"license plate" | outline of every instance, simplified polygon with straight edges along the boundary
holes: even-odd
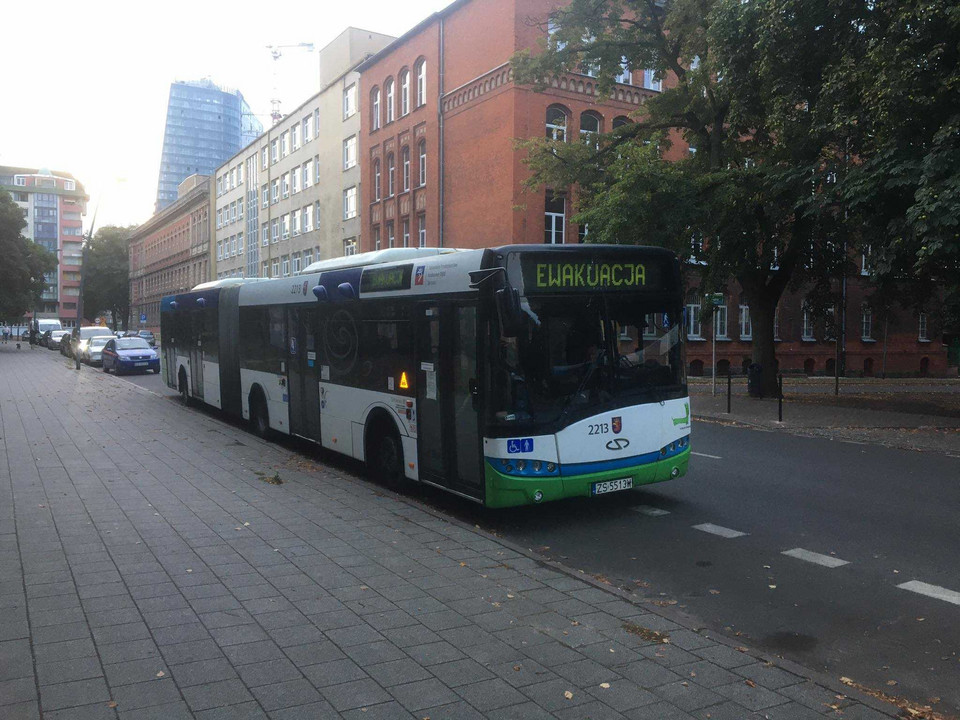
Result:
[[[138,362],[134,363],[134,365],[139,367],[140,366],[147,366],[148,364],[148,362]]]
[[[595,483],[592,486],[592,495],[598,495],[623,490],[632,489],[633,485],[633,478],[621,478],[618,479]]]

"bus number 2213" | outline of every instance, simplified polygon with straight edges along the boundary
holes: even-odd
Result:
[[[589,424],[589,430],[588,435],[596,435],[605,434],[610,432],[610,427],[608,423],[600,423],[598,424]]]

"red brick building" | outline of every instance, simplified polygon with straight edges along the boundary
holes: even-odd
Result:
[[[509,61],[517,50],[535,47],[546,30],[548,14],[558,6],[555,0],[460,0],[428,18],[360,66],[364,115],[361,134],[364,250],[409,245],[477,247],[526,242],[577,242],[579,229],[570,225],[571,202],[544,189],[533,193],[521,185],[529,174],[514,146],[515,139],[553,134],[574,141],[582,133],[608,131],[638,109],[643,97],[659,92],[659,81],[642,69],[626,72],[613,97],[599,97],[593,77],[571,73],[559,79],[555,87],[541,94],[514,83]],[[687,150],[680,142],[670,152],[679,156]]]
[[[211,185],[209,176],[194,175],[185,179],[178,187],[178,199],[141,225],[131,234],[129,245],[130,316],[127,327],[133,329],[144,329],[159,332],[160,318],[159,313],[160,301],[163,296],[188,290],[198,284],[211,279],[210,236]]]
[[[548,28],[548,15],[563,3],[556,0],[457,0],[361,64],[361,182],[362,250],[421,245],[472,248],[514,243],[577,243],[585,231],[571,223],[571,198],[543,188],[533,192],[522,185],[530,175],[514,140],[547,135],[574,143],[584,133],[609,131],[638,111],[644,98],[660,92],[660,81],[645,69],[629,68],[611,96],[601,97],[592,76],[568,73],[542,93],[514,83],[509,60],[516,51],[536,47]],[[868,284],[855,277],[846,283],[846,374],[947,374],[946,353],[933,309],[923,314],[902,308],[881,322],[879,310],[867,307]],[[833,372],[835,343],[824,336],[823,324],[804,312],[802,296],[784,296],[778,316],[780,368],[820,375]],[[752,336],[748,307],[741,308],[738,288],[732,285],[726,299],[726,325],[717,344],[718,369],[739,372],[749,363]],[[692,373],[710,374],[712,359],[709,322],[691,325],[698,292],[693,290],[688,305],[688,359]],[[682,139],[675,138],[666,158],[679,159],[689,151]]]

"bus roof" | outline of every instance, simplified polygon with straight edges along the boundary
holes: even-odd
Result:
[[[232,278],[225,278],[201,283],[192,288],[191,292],[235,286],[264,281],[269,278],[246,278],[234,277]]]
[[[367,252],[348,256],[318,261],[311,264],[298,273],[302,275],[331,270],[342,269],[388,263],[437,256],[461,251],[454,248],[389,248],[383,250]]]

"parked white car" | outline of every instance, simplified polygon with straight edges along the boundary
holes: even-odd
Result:
[[[90,338],[81,353],[81,360],[86,363],[92,365],[100,365],[102,362],[102,351],[107,342],[115,338],[115,336],[98,336]]]

